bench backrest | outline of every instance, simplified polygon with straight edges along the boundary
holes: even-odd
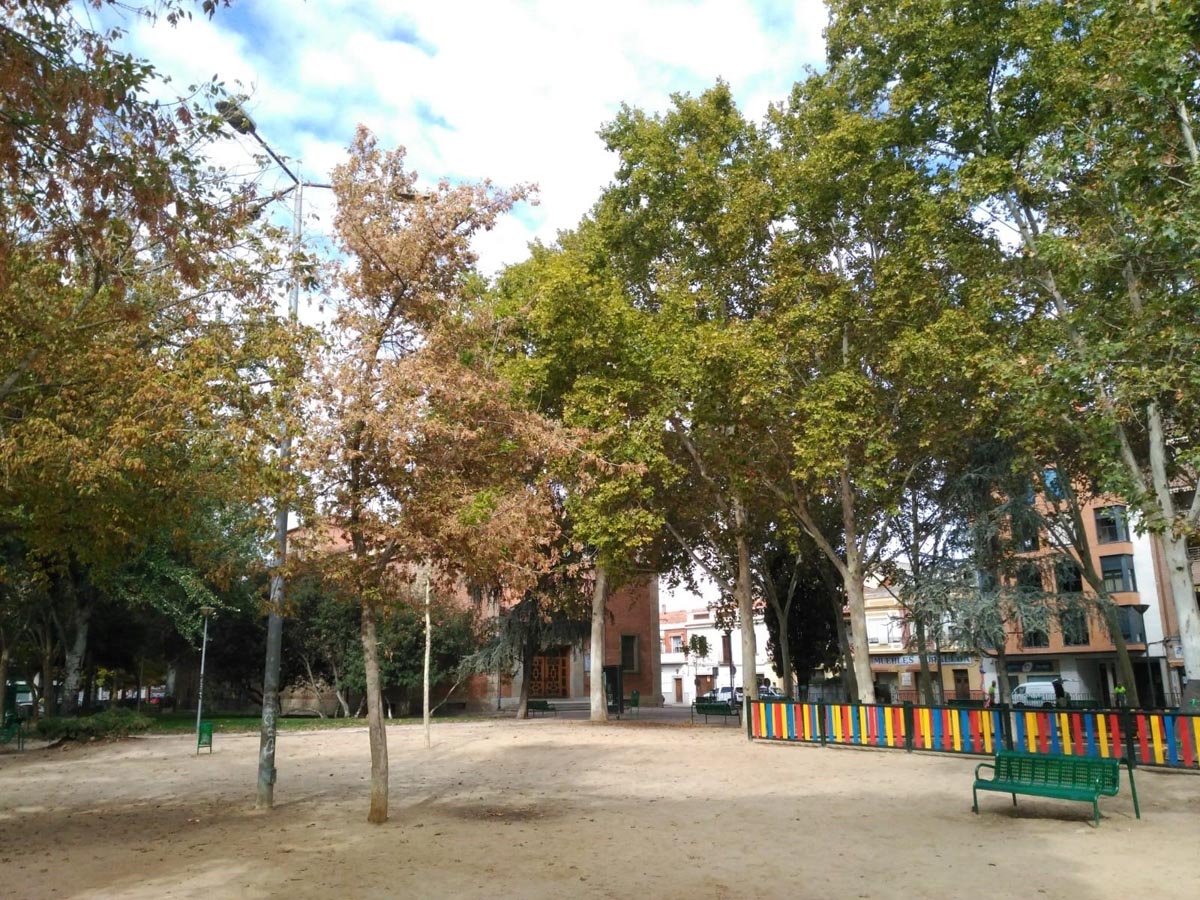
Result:
[[[1117,759],[1080,756],[1066,756],[1005,751],[1000,751],[996,757],[996,780],[1038,785],[1070,787],[1098,787],[1101,793],[1109,796],[1116,795],[1119,789],[1120,763]]]

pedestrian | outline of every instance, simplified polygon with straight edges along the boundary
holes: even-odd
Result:
[[[1056,701],[1056,705],[1061,708],[1066,706],[1066,694],[1063,682],[1061,676],[1055,678],[1052,684],[1054,690]]]
[[[985,706],[991,707],[996,705],[997,689],[997,685],[995,681],[993,681],[989,684]]]

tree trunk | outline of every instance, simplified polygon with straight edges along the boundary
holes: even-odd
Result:
[[[346,695],[340,681],[340,676],[338,668],[336,664],[330,663],[330,669],[333,679],[333,687],[335,695],[341,709],[342,717],[347,718],[351,717],[351,713]]]
[[[385,726],[382,715],[382,703],[375,616],[376,612],[372,603],[364,602],[362,610],[361,635],[364,657],[369,738],[371,758],[371,787],[368,823],[379,824],[386,822],[388,817],[388,762]]]
[[[1011,700],[1011,690],[1007,667],[1007,660],[1005,652],[1002,649],[997,652],[996,658],[997,664],[997,674],[999,685],[999,702],[1002,704],[1008,704]]]
[[[79,694],[83,677],[83,666],[87,648],[88,633],[92,611],[92,604],[89,599],[75,605],[73,612],[73,621],[74,631],[72,640],[68,646],[64,635],[65,656],[62,704],[62,715],[67,716],[76,716],[79,711]]]
[[[534,657],[536,653],[536,640],[532,621],[526,635],[521,660],[521,688],[519,694],[516,718],[525,719],[529,718],[528,705],[530,694]]]
[[[848,698],[858,696],[857,680],[853,664],[848,635],[842,606],[837,595],[832,592],[829,596],[834,613],[835,623],[839,645],[843,660],[843,677],[844,685]]]
[[[733,504],[735,518],[737,562],[736,598],[741,625],[742,681],[745,702],[758,699],[758,680],[756,660],[757,651],[751,580],[751,559],[749,541],[746,531],[747,522],[745,508],[738,497]]]
[[[1116,649],[1117,661],[1117,682],[1125,688],[1125,702],[1133,708],[1137,708],[1141,705],[1127,644],[1118,619],[1116,605],[1107,602],[1104,607],[1104,618],[1111,638]]]
[[[843,577],[850,617],[851,630],[849,635],[859,703],[875,703],[874,683],[869,653],[869,644],[866,626],[864,588],[865,575],[855,513],[855,499],[848,468],[844,467],[841,472],[840,483],[840,497],[845,545]]]
[[[591,658],[590,689],[591,714],[590,718],[592,722],[604,722],[608,721],[604,676],[606,608],[609,587],[608,582],[608,573],[603,565],[598,564],[595,569],[595,581],[592,602],[590,654]]]
[[[430,583],[427,575],[425,589],[425,639],[423,669],[423,721],[425,733],[425,745],[428,750],[431,746],[431,732],[430,679],[431,657],[431,638]]]
[[[928,706],[934,705],[934,697],[932,687],[932,677],[927,653],[928,640],[926,624],[923,615],[914,616],[916,630],[920,675],[924,704]]]
[[[847,555],[854,560],[848,564],[845,586],[852,627],[849,636],[858,697],[859,702],[870,704],[875,703],[875,694],[869,652],[869,644],[866,632],[865,620],[864,580],[855,552]]]
[[[937,687],[935,694],[936,702],[941,705],[945,705],[945,693],[944,676],[942,664],[941,645],[942,630],[939,622],[939,627],[935,630],[934,645],[934,654],[935,662],[938,674],[936,683]]]
[[[0,635],[0,724],[3,724],[5,720],[7,693],[7,680],[10,657],[10,650],[2,635]]]
[[[56,714],[56,694],[53,682],[53,665],[54,647],[50,627],[47,623],[43,627],[45,631],[41,648],[42,652],[41,664],[43,707],[40,714],[49,718]],[[39,713],[35,705],[35,718]]]
[[[1200,706],[1200,607],[1197,602],[1195,585],[1192,580],[1185,537],[1168,532],[1162,535],[1165,562],[1168,569],[1170,585],[1178,626],[1184,661],[1184,670],[1188,680],[1181,698],[1181,708],[1189,712]]]
[[[795,680],[793,675],[790,657],[790,645],[786,617],[790,612],[790,604],[789,609],[781,620],[779,635],[779,642],[783,668],[783,684],[782,689],[785,696],[790,700],[795,699]]]

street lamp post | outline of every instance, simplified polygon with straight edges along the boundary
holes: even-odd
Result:
[[[282,567],[286,564],[289,509],[286,496],[279,496],[276,506],[275,539],[275,570],[271,578],[264,676],[256,807],[270,809],[273,805],[273,789],[276,778],[275,751],[279,702],[279,683],[281,662],[282,618],[279,611],[283,608],[285,581]],[[240,134],[252,136],[289,177],[293,185],[277,197],[296,191],[292,230],[294,267],[299,250],[302,233],[303,188],[310,187],[331,189],[332,185],[303,181],[293,172],[259,134],[251,117],[236,102],[222,101],[217,104],[217,111]],[[291,456],[291,436],[284,424],[278,444],[279,463],[284,472],[289,468]],[[289,302],[289,319],[294,323],[298,318],[300,273],[294,268]]]
[[[287,555],[288,505],[286,496],[277,499],[275,531],[275,571],[271,579],[263,694],[263,705],[256,802],[257,808],[271,808],[273,804],[273,789],[276,778],[274,762],[279,702],[278,696],[281,659],[282,619],[279,611],[283,608],[285,582],[283,570]],[[278,199],[295,190],[293,226],[293,279],[289,301],[289,318],[294,323],[298,318],[300,275],[297,264],[302,232],[303,189],[307,187],[332,189],[332,184],[304,181],[295,174],[258,133],[253,119],[235,101],[221,101],[216,104],[217,111],[236,132],[253,137],[286,174],[293,183],[291,187],[273,196]],[[281,430],[278,448],[280,467],[285,471],[290,467],[291,439],[285,424]],[[405,192],[397,196],[402,201],[429,200],[433,195]]]
[[[201,717],[202,717],[205,670],[206,662],[207,637],[209,620],[215,612],[215,608],[211,606],[203,606],[199,609],[202,614],[204,623],[203,628],[201,662],[200,660],[196,728],[197,742],[199,741]]]

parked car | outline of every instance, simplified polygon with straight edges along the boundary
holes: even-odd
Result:
[[[739,687],[733,689],[727,687],[720,687],[710,691],[699,698],[700,702],[709,702],[732,703],[741,704],[743,701],[744,693],[743,688]]]
[[[1027,682],[1018,686],[1012,690],[1011,699],[1012,705],[1017,708],[1032,707],[1053,708],[1058,704],[1053,683],[1041,682]]]
[[[780,700],[785,698],[783,692],[773,687],[761,687],[759,690],[759,695],[760,699]]]

